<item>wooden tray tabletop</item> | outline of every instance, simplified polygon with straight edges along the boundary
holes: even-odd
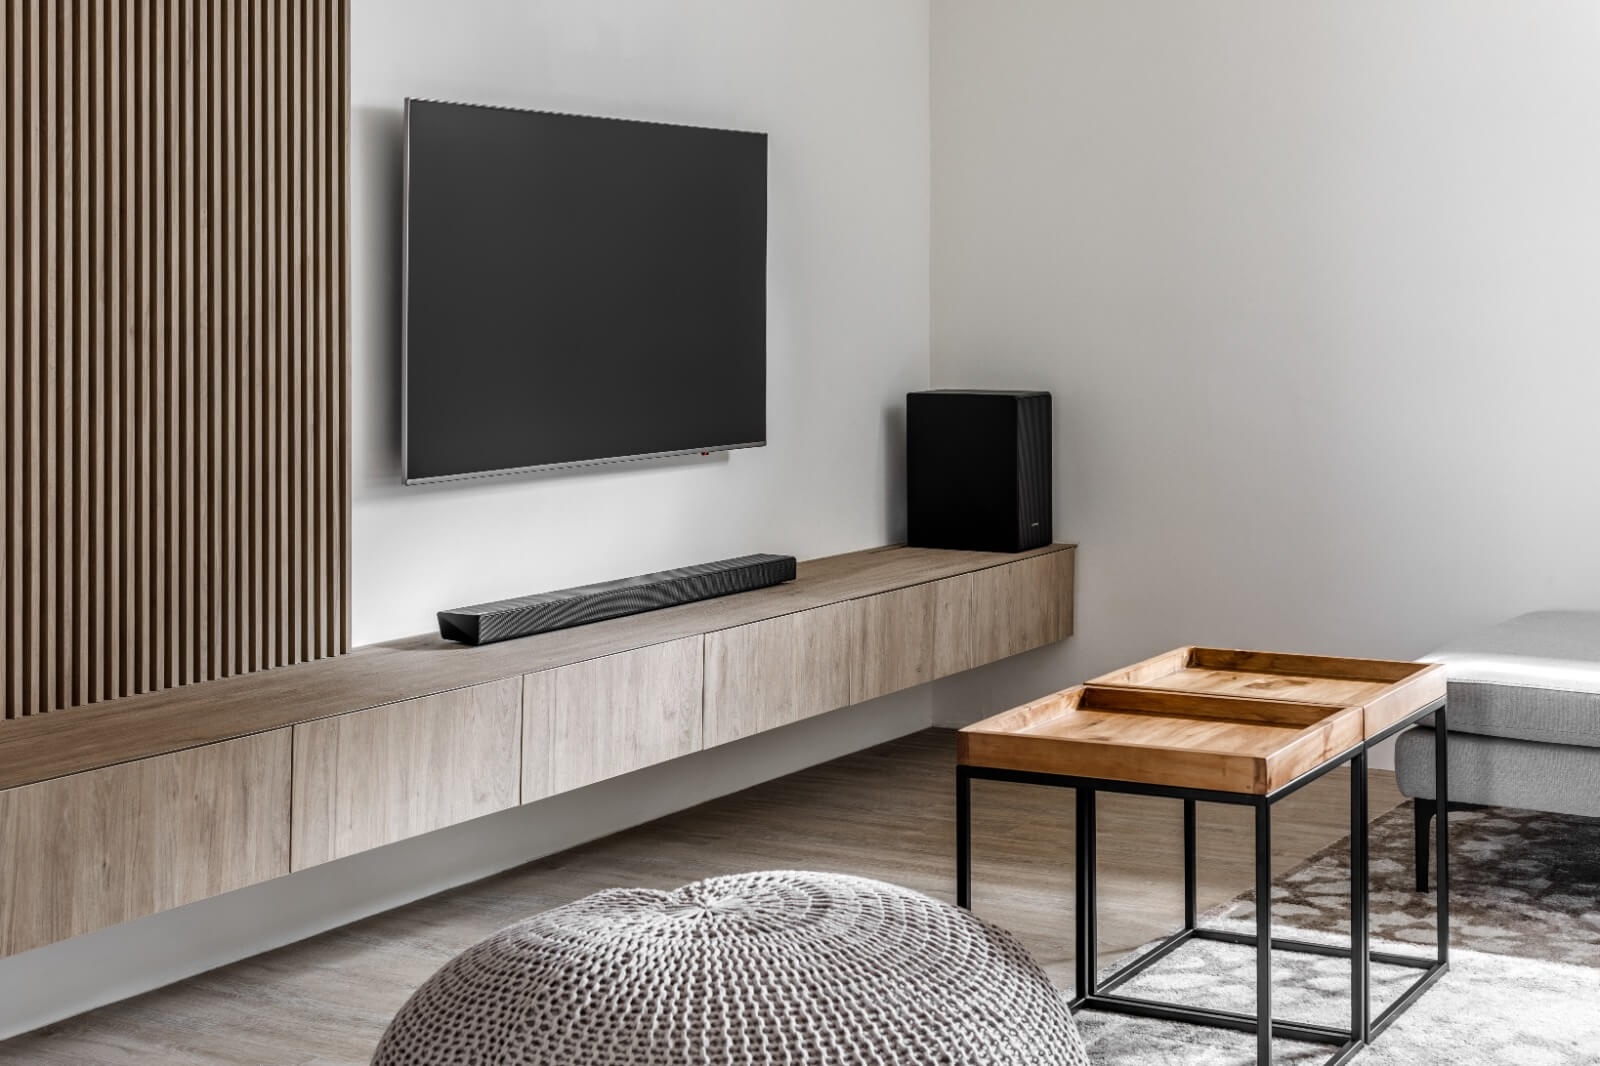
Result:
[[[1090,683],[1059,692],[972,725],[959,733],[958,759],[964,765],[1258,795],[1270,794],[1363,741],[1362,707]]]
[[[1445,673],[1443,664],[1347,658],[1190,646],[1174,650],[1092,680],[1089,684],[1125,686],[1183,692],[1232,695],[1361,707],[1365,737],[1369,738],[1445,696]]]

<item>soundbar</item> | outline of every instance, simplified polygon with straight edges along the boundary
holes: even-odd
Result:
[[[789,556],[757,554],[572,588],[438,612],[441,638],[471,645],[481,645],[771,586],[796,578],[796,558]]]

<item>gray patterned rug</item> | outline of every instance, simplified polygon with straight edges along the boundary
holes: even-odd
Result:
[[[1600,968],[1600,820],[1500,809],[1454,812],[1451,816],[1452,886],[1452,944],[1476,951]],[[1433,895],[1414,892],[1412,809],[1408,803],[1375,822],[1371,833],[1373,935],[1418,945],[1432,945],[1434,936]],[[1297,928],[1340,933],[1348,931],[1348,845],[1340,841],[1278,879],[1274,887],[1274,918]],[[1248,918],[1255,912],[1251,893],[1220,910],[1225,917]]]
[[[1517,811],[1490,810],[1453,814],[1452,970],[1356,1061],[1364,1066],[1592,1066],[1600,1061],[1600,839],[1600,821]],[[1079,1019],[1095,1066],[1231,1066],[1255,1062],[1252,1035],[1086,1012]],[[1411,864],[1411,810],[1408,804],[1375,822],[1372,840],[1374,936],[1407,953],[1427,953],[1433,941],[1433,897],[1415,894]],[[1254,958],[1249,948],[1193,941],[1125,988],[1128,993],[1248,1012],[1254,1009]],[[1277,880],[1273,907],[1279,933],[1339,940],[1348,930],[1348,850],[1340,842]],[[1275,1010],[1284,1018],[1341,1025],[1349,1018],[1347,962],[1280,952],[1275,958]],[[1206,924],[1250,930],[1253,901],[1248,894],[1207,917]],[[1329,1049],[1279,1040],[1276,1060],[1283,1066],[1310,1066],[1326,1058]],[[1374,1000],[1381,1002],[1405,984],[1411,972],[1374,967]]]

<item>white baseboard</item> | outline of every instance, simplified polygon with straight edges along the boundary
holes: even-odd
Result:
[[[0,1040],[287,944],[791,772],[929,727],[933,713],[930,689],[923,686],[542,801],[281,877],[275,880],[0,960]]]

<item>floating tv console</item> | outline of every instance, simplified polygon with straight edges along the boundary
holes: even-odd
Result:
[[[612,778],[869,700],[1061,640],[1072,633],[1073,549],[1054,545],[1017,554],[890,547],[801,562],[794,580],[754,591],[472,648],[431,634],[359,648],[344,656],[0,723],[0,864],[9,877],[0,898],[0,956],[13,954]]]
[[[796,578],[796,559],[792,556],[758,554],[439,612],[440,637],[474,646],[597,622],[776,585]]]

